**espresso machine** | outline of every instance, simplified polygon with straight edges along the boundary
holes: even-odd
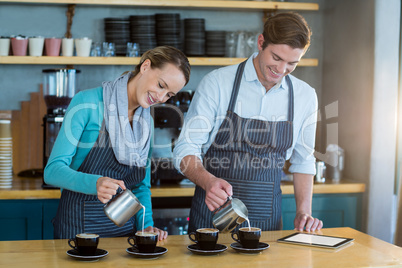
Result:
[[[60,129],[63,122],[64,116],[70,102],[77,90],[77,75],[81,71],[76,69],[66,68],[61,68],[59,69],[47,69],[43,70],[43,94],[47,109],[47,113],[43,119],[43,127],[44,132],[43,139],[43,167],[45,167]],[[53,188],[52,186],[48,185],[43,182],[43,188]]]
[[[175,183],[181,182],[185,177],[177,171],[173,164],[173,157],[172,153],[177,139],[180,133],[186,113],[189,107],[194,92],[182,91],[164,103],[152,106],[151,111],[154,121],[155,130],[154,139],[154,145],[151,166],[151,183],[155,185]]]

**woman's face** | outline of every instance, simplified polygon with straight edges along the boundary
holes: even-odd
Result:
[[[138,107],[138,105],[146,109],[151,106],[158,103],[163,103],[178,93],[186,84],[185,76],[179,68],[172,64],[168,63],[164,65],[161,69],[156,68],[152,69],[150,60],[146,59],[142,65],[137,79],[132,79],[135,81],[134,88],[135,89],[130,95],[129,91],[129,97],[132,107]]]

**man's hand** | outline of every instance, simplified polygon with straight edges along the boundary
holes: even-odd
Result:
[[[124,191],[126,188],[124,182],[120,180],[116,180],[108,177],[102,177],[97,180],[96,188],[97,186],[97,194],[98,198],[102,203],[106,203],[116,194],[119,187],[121,187]]]
[[[205,202],[209,210],[213,211],[217,209],[223,205],[226,201],[228,197],[233,195],[232,190],[232,186],[225,180],[219,178],[213,177],[215,178],[209,178],[205,183],[203,188],[205,189],[206,193]]]
[[[294,220],[294,224],[295,230],[299,231],[303,231],[304,229],[308,232],[312,231],[312,232],[320,230],[323,226],[323,222],[321,220],[317,219],[306,213],[296,213],[296,216]]]

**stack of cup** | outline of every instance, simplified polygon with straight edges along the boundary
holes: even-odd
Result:
[[[12,146],[11,125],[11,121],[2,119],[0,122],[0,188],[12,188]]]

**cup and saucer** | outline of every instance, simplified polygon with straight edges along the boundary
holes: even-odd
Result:
[[[261,235],[261,229],[254,227],[243,227],[245,228],[240,228],[237,232],[233,232],[231,235],[236,242],[230,245],[233,249],[241,253],[250,254],[254,254],[259,253],[269,248],[269,244],[261,242],[259,242]]]
[[[247,248],[242,246],[242,244],[235,242],[230,245],[231,248],[241,253],[250,254],[254,254],[259,253],[269,248],[270,246],[269,244],[261,242],[259,242],[256,248]]]
[[[81,261],[96,261],[108,255],[108,251],[106,250],[100,249],[98,248],[94,254],[90,254],[93,256],[88,256],[80,254],[81,253],[77,250],[73,249],[67,251],[66,253],[71,257]]]
[[[97,248],[99,241],[99,235],[86,233],[76,234],[75,238],[70,238],[68,241],[69,246],[72,248],[66,252],[69,256],[78,260],[83,261],[96,261],[108,255],[108,251],[101,249]]]
[[[214,255],[223,252],[227,249],[227,246],[221,244],[217,244],[219,230],[212,228],[201,228],[189,234],[189,239],[197,244],[188,245],[187,249],[196,254],[203,255]]]
[[[227,246],[220,244],[216,244],[214,249],[201,249],[199,245],[197,244],[194,244],[187,246],[187,249],[191,251],[193,253],[201,255],[213,255],[218,254],[227,250]]]
[[[161,256],[167,252],[168,252],[167,248],[156,246],[154,252],[140,252],[138,248],[134,247],[127,248],[126,251],[129,254],[134,256],[135,257],[148,259],[157,258],[160,256]]]
[[[154,259],[159,257],[165,254],[168,250],[164,247],[156,246],[158,239],[158,234],[153,232],[146,232],[138,231],[134,236],[128,237],[128,242],[132,247],[127,248],[126,251],[129,254],[135,257],[147,259]]]

